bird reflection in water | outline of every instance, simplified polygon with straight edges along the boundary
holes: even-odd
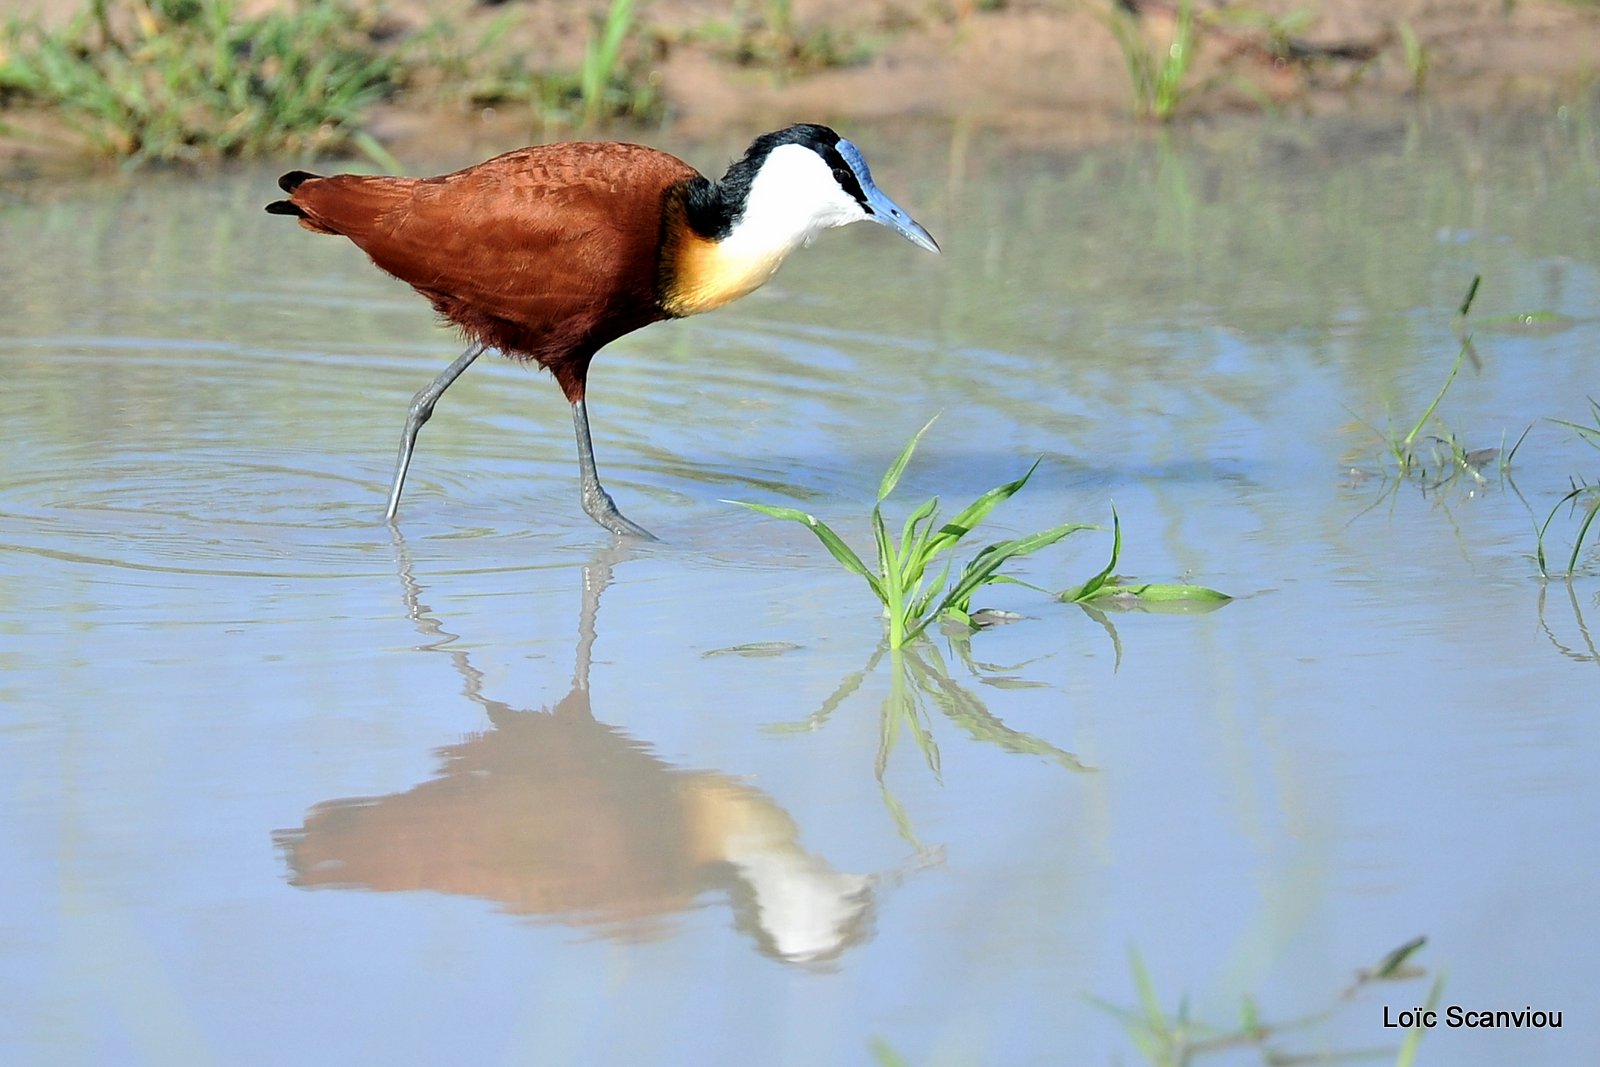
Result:
[[[772,798],[724,773],[678,769],[655,756],[648,746],[593,717],[588,679],[598,602],[623,549],[612,547],[584,569],[583,606],[572,691],[546,711],[519,711],[482,693],[483,676],[425,606],[396,532],[410,616],[463,675],[467,696],[486,711],[492,728],[440,751],[445,762],[440,775],[403,793],[327,801],[309,811],[303,827],[274,835],[287,854],[292,885],[385,891],[426,890],[492,899],[510,913],[556,920],[629,941],[663,935],[673,915],[692,909],[707,892],[725,891],[733,904],[736,927],[753,938],[762,952],[790,963],[831,960],[869,935],[877,878],[837,871],[825,859],[802,849],[797,824]]]

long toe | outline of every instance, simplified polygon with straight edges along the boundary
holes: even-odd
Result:
[[[657,537],[622,514],[608,493],[601,489],[594,493],[584,492],[582,499],[583,509],[595,522],[618,536],[632,537],[647,541],[659,541]]]
[[[654,542],[661,540],[644,528],[628,519],[613,507],[607,515],[601,516],[595,516],[597,522],[618,536],[634,537],[641,540]]]

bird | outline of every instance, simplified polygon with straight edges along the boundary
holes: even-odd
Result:
[[[488,349],[549,369],[571,407],[579,461],[581,507],[593,520],[619,538],[656,539],[622,514],[598,477],[585,401],[590,361],[603,346],[651,323],[707,312],[756,290],[773,276],[787,256],[825,230],[861,221],[879,222],[926,251],[941,252],[930,233],[876,186],[860,149],[825,124],[799,123],[757,137],[717,181],[658,148],[619,142],[567,142],[519,148],[455,172],[428,178],[342,174],[321,176],[297,169],[281,176],[278,185],[289,197],[265,205],[270,214],[294,217],[308,231],[348,238],[382,270],[411,286],[467,338],[468,348],[411,399],[384,518],[393,524],[417,437],[444,391]]]

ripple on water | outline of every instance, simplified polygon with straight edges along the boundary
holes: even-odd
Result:
[[[395,531],[382,521],[396,434],[410,393],[444,365],[434,346],[320,348],[299,341],[272,348],[223,340],[74,336],[0,339],[0,354],[15,353],[23,362],[17,442],[0,480],[0,545],[24,554],[129,571],[299,579],[340,579],[393,573]],[[713,358],[687,365],[653,346],[617,353],[596,425],[602,475],[624,510],[665,539],[661,551],[693,566],[782,569],[816,561],[818,547],[809,533],[723,503],[726,498],[800,505],[836,521],[875,483],[886,447],[876,449],[865,473],[858,439],[860,369],[826,337],[795,330],[767,336],[738,330],[708,335]],[[409,551],[433,573],[497,573],[565,565],[607,539],[579,511],[570,424],[552,382],[503,360],[488,360],[422,436],[403,500],[400,528]]]
[[[423,361],[367,350],[336,352],[264,349],[221,341],[124,337],[33,337],[0,342],[0,355],[16,355],[21,370],[10,393],[7,447],[0,447],[0,547],[28,556],[135,571],[282,578],[337,579],[392,572],[396,534],[381,518],[391,472],[393,438]],[[458,458],[496,441],[465,409],[450,412],[463,443],[449,463],[430,455],[426,438],[407,484],[405,536],[410,550],[438,556],[436,573],[525,569],[542,559],[523,542],[549,539],[549,525],[528,521],[530,509],[484,483],[517,477],[513,499],[537,494],[522,456],[503,462],[505,449],[463,465]],[[384,432],[371,432],[382,410]]]
[[[395,532],[380,519],[384,488],[371,480],[331,469],[331,460],[278,451],[269,459],[239,455],[121,454],[62,464],[30,477],[10,479],[0,497],[0,544],[9,550],[70,562],[140,571],[306,579],[340,579],[392,572]],[[536,539],[537,529],[486,521],[481,505],[431,510],[426,523],[414,524],[412,546],[443,540],[472,542],[472,551],[449,550],[449,567],[461,573],[508,568],[506,561],[534,559],[525,551],[500,551],[508,544]]]

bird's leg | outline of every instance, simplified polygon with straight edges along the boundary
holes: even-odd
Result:
[[[431,418],[436,402],[445,391],[485,350],[483,343],[474,343],[459,356],[427,386],[415,394],[410,405],[398,453],[396,468],[385,517],[391,523],[395,518],[403,485],[411,460],[417,435],[421,427]]]
[[[585,400],[580,396],[572,405],[580,469],[582,506],[586,513],[601,526],[620,536],[626,535],[649,541],[658,540],[655,536],[622,515],[599,481],[595,464]]]

